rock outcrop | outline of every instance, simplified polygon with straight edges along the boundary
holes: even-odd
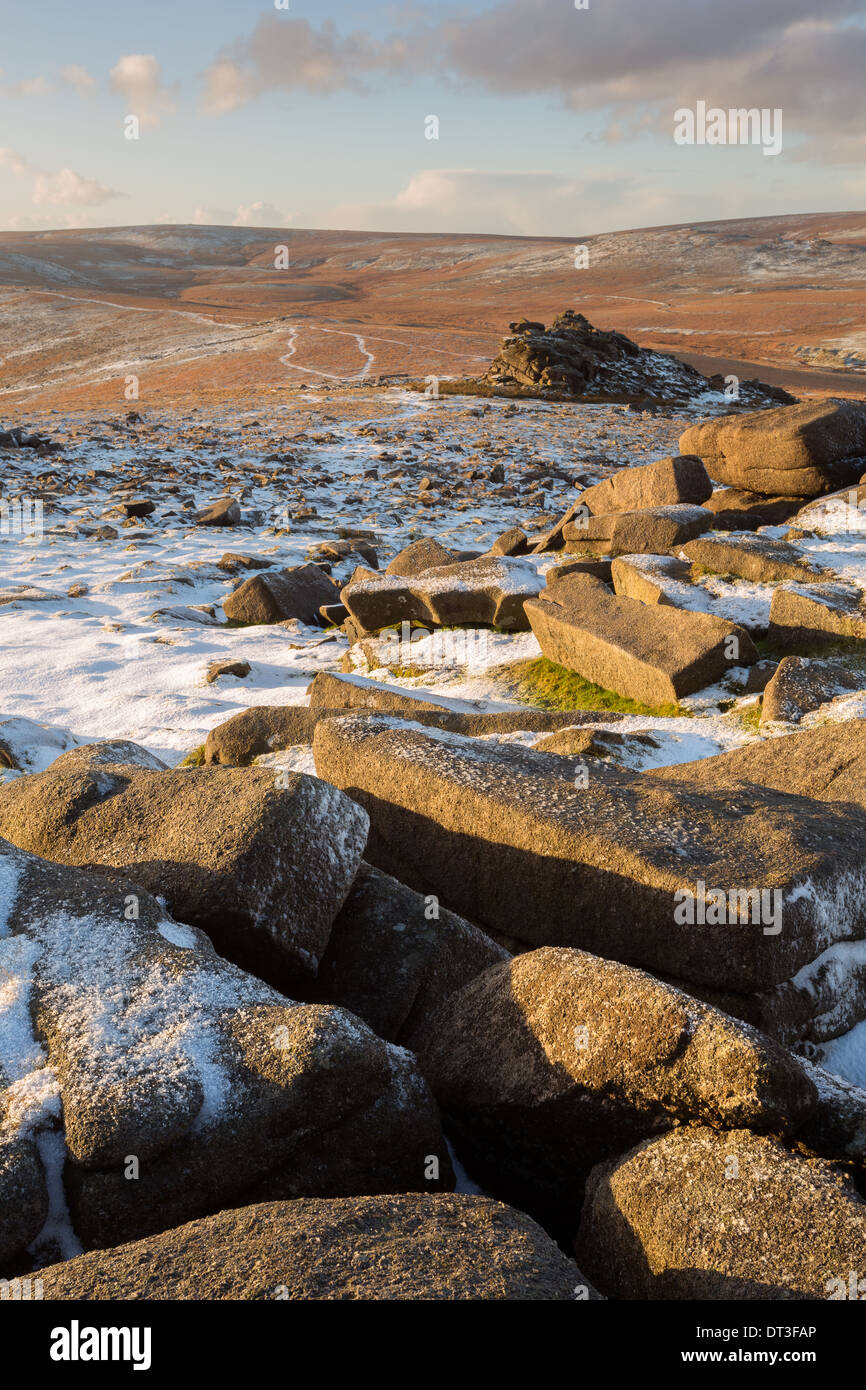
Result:
[[[315,973],[333,921],[347,895],[363,853],[367,829],[367,814],[333,786],[301,773],[285,773],[281,786],[265,769],[197,768],[166,772],[107,766],[81,771],[47,771],[0,787],[0,833],[19,847],[61,863],[121,871],[145,889],[165,899],[176,917],[206,931],[225,955],[283,985]]]
[[[852,640],[866,645],[866,594],[857,586],[844,582],[823,582],[819,583],[786,583],[779,586],[773,595],[770,611],[769,637],[774,644],[791,648],[818,646]]]
[[[576,576],[526,603],[526,614],[545,657],[601,687],[654,708],[670,704],[718,680],[731,666],[746,665],[757,659],[757,650],[745,630],[714,615],[645,604],[637,599],[612,595],[603,583],[588,576]]]
[[[702,506],[713,494],[713,485],[700,458],[693,456],[672,456],[652,463],[621,470],[602,482],[588,488],[581,494],[580,502],[593,515],[687,504]]]
[[[341,1300],[456,1301],[471,1300],[567,1301],[598,1296],[574,1264],[528,1216],[487,1198],[463,1195],[433,1197],[409,1194],[255,1204],[215,1215],[113,1250],[98,1251],[40,1271],[46,1300]]]
[[[4,920],[0,941],[0,1233],[4,1261],[33,1243],[43,1260],[122,1243],[241,1201],[292,1196],[337,1196],[450,1186],[450,1166],[434,1103],[410,1055],[380,1040],[352,1014],[329,1005],[296,1003],[219,957],[205,934],[168,916],[163,905],[134,882],[57,866],[0,841]],[[426,1156],[438,1155],[440,1179],[425,1178]]]
[[[662,554],[679,549],[686,543],[710,528],[713,523],[712,515],[699,506],[681,504],[605,514],[590,514],[579,509],[573,518],[563,524],[564,549],[566,553],[590,556],[613,556],[630,553],[645,553]]]
[[[388,716],[356,714],[320,723],[313,744],[318,773],[349,793],[371,815],[367,860],[482,927],[531,945],[569,945],[698,985],[747,993],[781,985],[835,942],[866,938],[863,855],[866,812],[752,785],[706,793],[685,783],[617,769],[596,762],[591,769],[579,758],[484,742],[400,723]]]
[[[708,1124],[723,1131],[743,1127],[781,1135],[800,1128],[816,1107],[817,1091],[797,1061],[783,1048],[752,1029],[639,971],[580,951],[545,949],[530,952],[483,972],[427,1015],[412,1041],[425,1074],[446,1115],[463,1162],[483,1183],[558,1226],[576,1221],[583,1181],[594,1164],[624,1151],[640,1140],[684,1122]]]
[[[722,416],[688,428],[679,439],[680,452],[699,455],[713,480],[735,488],[793,498],[813,497],[856,483],[863,473],[866,460],[866,407],[853,401],[832,400],[807,402],[732,417]]]
[[[673,356],[642,348],[620,332],[595,328],[583,315],[570,309],[559,315],[548,329],[541,323],[523,319],[511,324],[498,353],[482,381],[495,389],[515,388],[582,400],[621,400],[686,405],[711,388],[711,382],[695,368]],[[739,390],[744,403],[758,407],[776,401],[794,399],[786,393],[758,382],[742,382]]]
[[[271,624],[294,618],[311,625],[320,624],[320,607],[339,602],[339,588],[317,564],[311,563],[282,571],[274,570],[255,575],[246,580],[223,601],[223,608],[227,618],[234,622],[249,625]]]
[[[776,1141],[744,1131],[722,1134],[705,1127],[672,1132],[596,1169],[589,1182],[576,1249],[581,1266],[607,1296],[622,1299],[769,1300],[848,1298],[850,1271],[855,1271],[855,1298],[866,1238],[866,1207],[849,1176],[833,1164],[807,1160],[789,1152]]]
[[[354,579],[340,592],[340,598],[360,631],[371,633],[396,623],[416,621],[430,627],[487,624],[508,631],[525,630],[528,626],[523,609],[525,600],[538,593],[543,584],[533,567],[520,559],[492,556],[422,570],[413,574],[388,574]]]

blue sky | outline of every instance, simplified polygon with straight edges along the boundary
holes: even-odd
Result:
[[[288,9],[254,0],[89,0],[16,3],[0,2],[0,228],[15,229],[178,222],[571,236],[644,225],[790,212],[858,209],[866,206],[865,0],[741,0],[592,0],[580,11],[571,0],[476,0],[472,3],[349,4],[344,0],[288,0]],[[783,111],[784,149],[770,157],[756,145],[680,146],[673,141],[674,111],[700,102],[723,107],[758,107]],[[138,117],[139,139],[124,139],[124,117]],[[438,116],[439,139],[425,139],[425,121]]]

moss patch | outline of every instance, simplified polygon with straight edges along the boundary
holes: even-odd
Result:
[[[762,711],[762,705],[760,699],[754,703],[736,711],[736,715],[742,727],[748,731],[757,733],[759,731]]]
[[[518,663],[498,669],[495,674],[513,685],[517,697],[522,703],[548,709],[567,710],[578,709],[612,711],[635,715],[665,717],[690,717],[691,712],[676,704],[670,704],[654,707],[627,698],[589,682],[579,675],[541,656],[531,661]]]
[[[203,766],[205,762],[205,746],[203,743],[191,751],[177,766],[180,767],[196,767]]]

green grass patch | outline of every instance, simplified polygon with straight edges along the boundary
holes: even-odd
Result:
[[[205,746],[203,743],[191,751],[177,766],[182,768],[185,767],[196,767],[203,766],[205,762]]]
[[[425,677],[429,678],[431,674],[431,668],[426,668],[419,666],[413,666],[409,665],[403,666],[398,665],[385,667],[390,675],[399,679],[416,679]]]
[[[607,710],[636,715],[664,717],[690,717],[691,712],[676,704],[667,704],[657,707],[652,707],[605,689],[590,682],[579,675],[541,656],[529,662],[518,663],[499,669],[495,674],[514,684],[516,696],[522,703],[548,709],[563,710]]]
[[[745,730],[756,733],[759,731],[762,711],[762,706],[759,699],[755,703],[737,711],[737,717],[740,723]]]

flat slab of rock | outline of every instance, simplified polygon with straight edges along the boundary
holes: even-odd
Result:
[[[751,783],[818,800],[833,800],[856,803],[866,808],[866,720],[855,719],[842,723],[827,724],[778,738],[763,738],[719,755],[692,762],[650,770],[642,775],[665,781],[681,781],[700,790],[714,791],[728,789],[742,783]]]
[[[802,403],[735,416],[725,416],[689,427],[678,440],[681,452],[697,454],[704,462],[711,478],[723,484],[760,493],[801,498],[817,496],[856,482],[863,473],[866,450],[866,407],[854,402],[831,400]]]
[[[866,870],[862,867],[866,814],[752,785],[714,794],[596,763],[589,772],[582,760],[508,745],[497,745],[403,724],[386,715],[358,714],[322,722],[315,731],[314,754],[318,773],[346,791],[370,813],[371,823],[366,859],[425,895],[431,894],[478,926],[533,945],[568,945],[674,977],[743,992],[770,988],[789,978],[836,940],[866,937]],[[724,898],[725,911],[698,925],[697,899],[711,888]],[[777,923],[762,922],[754,892],[767,907],[779,907]]]
[[[318,672],[308,689],[310,709],[375,709],[404,714],[412,718],[421,713],[439,713],[444,714],[461,712],[459,702],[428,693],[391,685],[364,677],[333,672]]]
[[[848,1175],[835,1165],[794,1155],[774,1140],[744,1130],[723,1134],[704,1128],[677,1130],[595,1170],[589,1181],[576,1248],[581,1267],[609,1297],[629,1299],[766,1300],[847,1298],[849,1271],[861,1271],[866,1243],[866,1206]]]
[[[688,607],[690,597],[701,599],[691,581],[691,567],[689,562],[674,556],[662,555],[627,555],[616,557],[612,562],[611,577],[615,593],[620,597],[635,599],[645,604],[659,604],[672,607]]]
[[[233,1200],[303,1195],[345,1196],[359,1191],[430,1190],[424,1176],[425,1155],[440,1155],[440,1185],[450,1185],[450,1167],[433,1100],[409,1054],[380,1040],[354,1016],[339,1008],[295,1003],[218,956],[204,933],[169,918],[162,904],[135,884],[53,864],[0,842],[4,921],[0,958],[4,983],[0,1055],[0,1205],[0,1223],[7,1259],[33,1240],[50,1259],[134,1239],[222,1208]],[[52,1174],[51,1222],[45,1228],[48,1174]],[[130,1155],[139,1161],[135,1182],[128,1175]]]
[[[228,1211],[117,1249],[95,1252],[40,1271],[45,1300],[345,1300],[457,1301],[470,1300],[575,1301],[577,1286],[596,1298],[577,1268],[530,1217],[483,1196],[407,1194],[258,1204]]]
[[[425,569],[420,574],[405,576],[386,574],[352,582],[341,590],[340,599],[357,625],[366,632],[373,632],[402,621],[417,621],[434,626],[486,623],[508,631],[526,630],[528,626],[523,609],[524,601],[539,592],[543,583],[533,566],[518,558],[482,557],[475,560]]]
[[[578,514],[563,526],[565,553],[613,556],[628,553],[647,553],[662,554],[678,548],[713,525],[712,515],[700,507],[683,504],[650,508],[644,510],[603,514]]]
[[[773,595],[770,612],[769,636],[771,641],[782,646],[806,646],[850,639],[866,642],[866,597],[861,590],[848,583],[798,584],[782,584]]]
[[[204,755],[206,765],[248,766],[256,757],[296,746],[312,744],[316,726],[321,720],[340,716],[354,709],[385,710],[407,720],[476,737],[498,733],[547,732],[597,720],[597,714],[587,710],[562,711],[533,708],[493,712],[454,709],[454,702],[360,677],[320,671],[309,688],[310,706],[256,706],[240,712],[208,733]],[[624,717],[616,712],[605,712],[607,723]]]
[[[157,609],[149,616],[148,621],[159,623],[166,623],[173,626],[194,624],[212,626],[219,625],[213,607],[209,605],[196,606],[174,605]]]
[[[533,743],[534,748],[544,751],[600,758],[616,758],[627,751],[657,749],[660,745],[657,739],[651,734],[637,731],[625,734],[593,728],[578,728],[570,727],[544,736]]]
[[[527,617],[545,656],[599,686],[652,707],[666,705],[715,683],[729,667],[757,661],[757,650],[745,630],[714,615],[649,606],[636,599],[612,595],[602,583],[587,576],[577,576],[526,604]]]
[[[309,687],[310,709],[332,718],[335,713],[353,710],[376,710],[397,715],[404,719],[472,737],[520,732],[551,732],[598,720],[597,712],[584,710],[567,711],[533,708],[493,711],[459,708],[463,702],[354,675],[319,672]],[[616,712],[610,712],[613,722],[623,717]]]
[[[120,502],[120,508],[127,517],[145,517],[153,513],[155,509],[155,503],[149,499],[131,499]]]
[[[713,578],[703,579],[690,562],[677,556],[626,555],[616,557],[612,563],[612,581],[615,592],[620,597],[636,599],[645,604],[655,604],[691,612],[708,614],[729,623],[733,623],[756,636],[766,635],[773,589],[768,585],[744,594],[740,586]]]
[[[761,526],[782,525],[798,512],[805,502],[806,498],[770,496],[732,487],[717,488],[702,505],[714,513],[716,527],[725,530],[754,530]]]
[[[798,723],[803,716],[840,694],[861,689],[866,685],[866,675],[858,677],[842,666],[798,656],[788,656],[783,658],[764,691],[761,714],[761,724],[776,722]]]
[[[744,1126],[780,1135],[800,1128],[816,1108],[817,1092],[792,1054],[745,1025],[638,970],[576,950],[544,949],[525,953],[485,971],[420,1020],[412,1042],[427,1079],[446,1114],[463,1163],[483,1185],[560,1224],[578,1217],[580,1185],[592,1166],[677,1123],[705,1123],[723,1130]]]
[[[809,581],[827,574],[823,567],[812,561],[794,546],[783,541],[747,534],[734,537],[703,536],[684,544],[681,552],[697,569],[732,576],[760,583],[787,581]]]
[[[624,469],[583,492],[580,501],[594,515],[639,510],[681,504],[702,504],[712,495],[713,486],[701,459],[695,455],[681,456],[668,457],[649,464]]]
[[[205,930],[226,955],[279,981],[315,973],[332,924],[349,890],[363,853],[367,828],[367,814],[334,787],[304,774],[287,772],[278,786],[271,771],[248,768],[196,768],[163,772],[109,766],[83,771],[48,771],[0,787],[0,833],[20,847],[64,864],[118,869],[156,895],[164,896],[175,916]]]
[[[223,609],[229,620],[250,625],[271,624],[293,618],[311,625],[319,624],[319,610],[322,605],[339,603],[339,588],[319,566],[310,563],[287,570],[266,572],[249,578],[223,600]]]

